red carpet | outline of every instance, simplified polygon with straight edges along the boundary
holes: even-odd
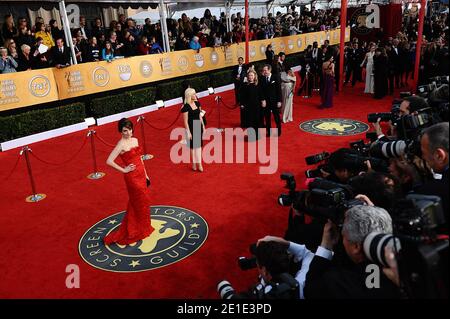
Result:
[[[2,274],[0,285],[0,298],[218,298],[215,290],[217,282],[226,278],[239,290],[244,289],[256,279],[256,271],[241,272],[236,263],[237,256],[248,254],[248,245],[267,234],[283,235],[287,222],[288,209],[277,205],[277,197],[284,189],[278,173],[288,171],[294,172],[299,186],[304,175],[305,156],[346,146],[348,142],[363,138],[364,134],[346,137],[327,137],[305,133],[298,128],[298,124],[309,119],[332,117],[353,119],[366,122],[368,112],[389,111],[392,96],[380,101],[363,94],[361,85],[353,89],[349,88],[335,97],[334,109],[318,110],[319,99],[318,95],[306,100],[295,96],[294,122],[284,125],[282,135],[279,140],[279,159],[278,172],[272,175],[258,175],[259,164],[206,164],[204,174],[192,172],[189,164],[174,165],[169,158],[169,150],[175,142],[169,140],[170,130],[160,131],[146,127],[148,150],[155,158],[145,163],[152,179],[151,193],[154,205],[170,205],[188,208],[203,216],[209,224],[209,237],[203,246],[190,257],[169,266],[146,272],[121,274],[97,270],[85,263],[78,254],[78,242],[86,230],[101,219],[125,209],[127,200],[126,188],[121,174],[106,166],[105,161],[110,149],[97,141],[99,169],[108,175],[99,181],[88,180],[86,176],[93,171],[89,143],[74,160],[63,166],[56,167],[45,164],[32,157],[31,161],[38,192],[47,194],[47,199],[38,203],[27,203],[23,201],[31,192],[24,159],[22,159],[13,175],[5,181],[16,160],[19,149],[0,153],[0,191],[2,195],[0,221],[0,241],[2,245],[0,256],[0,270]],[[33,152],[46,161],[61,162],[68,158],[81,146],[87,132],[80,132],[31,145]],[[174,120],[180,107],[175,106],[145,115],[147,120],[161,128]],[[65,285],[66,276],[65,269],[68,264],[78,264],[81,272],[81,288],[68,290]],[[96,128],[99,136],[114,144],[120,137],[116,129],[116,123]],[[239,126],[239,111],[222,108],[222,127],[235,127]],[[207,112],[209,127],[217,126],[217,110],[211,111],[216,106],[211,96],[200,100]],[[228,106],[233,104],[234,96],[231,91],[221,94]],[[183,126],[180,118],[176,125]],[[136,135],[140,139],[140,131],[136,130]]]

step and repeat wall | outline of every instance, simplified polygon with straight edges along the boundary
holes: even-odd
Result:
[[[148,83],[190,75],[196,74],[237,65],[238,57],[245,57],[245,42],[226,47],[208,48],[202,48],[199,53],[193,50],[188,50],[118,59],[108,62],[104,61],[80,64],[60,69],[52,68],[5,74],[0,74],[0,111],[7,110],[71,98]],[[316,41],[321,45],[327,38],[331,45],[338,44],[340,39],[340,29],[325,31],[249,42],[249,56],[251,62],[266,60],[265,51],[268,44],[272,44],[275,53],[284,52],[288,55],[304,51],[308,45]],[[350,40],[350,29],[346,28],[346,41]]]

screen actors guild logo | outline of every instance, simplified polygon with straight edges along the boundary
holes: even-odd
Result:
[[[155,269],[170,265],[190,256],[202,246],[207,238],[209,229],[206,221],[198,214],[187,209],[173,206],[153,206],[148,210],[151,216],[152,226],[155,230],[147,237],[135,243],[128,245],[113,244],[105,246],[103,241],[104,237],[118,228],[126,212],[121,212],[108,217],[93,225],[81,238],[79,244],[79,252],[84,261],[96,268],[107,271],[116,272],[141,272]]]
[[[294,48],[294,44],[292,40],[288,40],[288,48],[289,50],[293,50]]]
[[[300,50],[302,48],[303,42],[302,38],[299,38],[297,41],[297,46]]]
[[[204,65],[204,58],[202,54],[195,54],[194,57],[195,63],[198,68],[202,68]]]
[[[102,87],[106,86],[109,82],[110,78],[109,72],[103,67],[99,66],[94,69],[92,73],[92,77],[93,81],[97,86]]]
[[[48,95],[50,91],[51,87],[50,82],[48,78],[42,75],[37,75],[32,78],[29,82],[29,89],[32,95],[36,97],[44,97]]]
[[[344,136],[360,134],[365,132],[370,128],[367,124],[355,120],[345,119],[326,118],[322,119],[316,119],[307,121],[300,124],[300,129],[313,134],[333,136]]]
[[[249,54],[251,58],[254,58],[256,55],[256,47],[254,46],[250,46],[250,50]]]

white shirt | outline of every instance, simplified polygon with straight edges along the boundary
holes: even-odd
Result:
[[[329,250],[319,246],[315,254],[308,250],[305,245],[301,245],[291,242],[290,243],[288,248],[288,252],[294,256],[294,262],[303,262],[300,269],[295,276],[296,281],[299,283],[299,289],[300,299],[304,299],[304,293],[303,291],[305,286],[306,276],[309,270],[309,266],[315,255],[331,260],[333,256],[333,252]]]
[[[238,70],[238,75],[240,75],[242,71],[242,65],[239,65]]]

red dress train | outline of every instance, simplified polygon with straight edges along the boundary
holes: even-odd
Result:
[[[141,148],[137,146],[122,154],[120,156],[126,165],[134,164],[136,167],[134,171],[124,174],[124,177],[129,196],[129,200],[125,215],[119,227],[119,229],[107,235],[104,239],[104,244],[109,245],[115,243],[123,245],[127,245],[143,239],[147,237],[152,233],[154,229],[151,225],[150,210],[150,203],[149,192],[147,187],[144,166],[141,160]]]

